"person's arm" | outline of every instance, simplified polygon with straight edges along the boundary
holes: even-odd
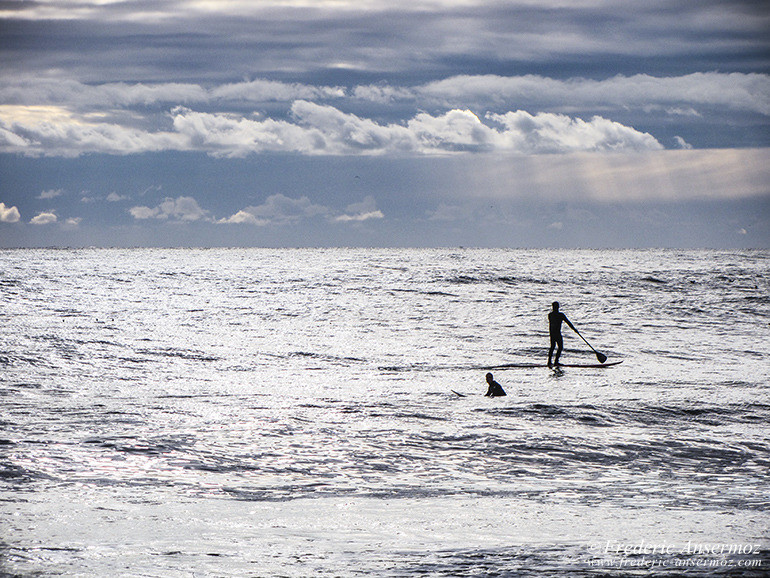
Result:
[[[572,324],[566,316],[562,312],[562,317],[563,319],[571,329],[577,333],[577,331],[573,324]]]

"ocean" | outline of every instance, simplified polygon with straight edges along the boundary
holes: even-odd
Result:
[[[21,249],[0,251],[0,576],[253,576],[257,577],[358,576],[767,576],[770,571],[770,388],[770,251],[393,249]],[[555,299],[589,344],[619,366],[546,368],[549,341],[546,317]],[[596,354],[566,326],[563,364],[596,364]],[[487,371],[506,389],[507,397],[485,398]]]

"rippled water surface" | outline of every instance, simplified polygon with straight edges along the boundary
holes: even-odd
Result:
[[[13,250],[0,252],[0,404],[0,575],[165,576],[270,576],[701,575],[764,576],[769,564],[770,395],[770,253],[763,251],[263,250],[93,250]],[[545,368],[548,344],[546,316],[554,299],[596,349],[622,364],[608,368]],[[596,356],[566,327],[564,363],[596,363]],[[486,399],[484,374],[491,369],[509,396]]]

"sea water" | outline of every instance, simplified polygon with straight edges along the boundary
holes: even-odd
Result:
[[[770,251],[625,251],[268,249],[43,249],[0,251],[0,574],[14,576],[367,576],[768,575],[770,541],[768,503],[770,452]],[[622,364],[609,368],[547,368],[547,314],[554,300],[595,349]],[[596,363],[596,355],[566,326],[563,363]],[[542,367],[492,369],[508,397],[486,398],[485,374],[492,366],[539,362]]]

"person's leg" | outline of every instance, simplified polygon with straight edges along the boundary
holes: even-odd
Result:
[[[548,367],[551,367],[552,363],[552,357],[556,344],[556,340],[552,337],[551,336],[550,345],[548,356]],[[557,355],[557,359],[558,361],[558,357]]]
[[[557,365],[559,365],[559,361],[563,348],[563,340],[562,336],[558,336],[555,340],[556,346],[556,350],[554,362]]]

